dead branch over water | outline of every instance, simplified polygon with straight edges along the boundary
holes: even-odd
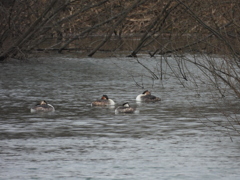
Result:
[[[67,49],[73,49],[83,51],[87,51],[88,56],[92,56],[98,51],[115,51],[123,50],[131,52],[130,56],[136,57],[138,53],[147,51],[152,56],[158,54],[196,52],[227,54],[238,61],[239,47],[239,33],[240,25],[239,21],[240,11],[240,7],[239,2],[234,0],[226,1],[221,0],[217,2],[213,0],[196,1],[172,0],[145,0],[125,1],[115,0],[111,1],[105,0],[52,0],[48,1],[42,0],[35,1],[27,0],[2,0],[0,4],[1,17],[0,44],[1,49],[0,54],[0,61],[10,57],[19,58],[23,55],[35,50],[57,50],[60,52]]]
[[[191,78],[185,73],[186,69],[184,62],[189,62],[195,65],[206,76],[222,97],[226,96],[226,90],[222,88],[222,84],[232,90],[237,97],[240,98],[240,79],[239,75],[240,69],[239,57],[240,51],[240,2],[235,0],[197,0],[193,1],[183,0],[111,0],[38,0],[34,1],[30,0],[2,0],[0,3],[0,10],[1,14],[0,19],[1,24],[0,35],[0,61],[4,61],[9,58],[24,59],[29,54],[35,51],[56,51],[60,53],[65,50],[77,50],[83,52],[89,56],[92,56],[99,51],[109,51],[113,54],[119,51],[125,51],[129,52],[129,57],[137,57],[139,53],[146,52],[152,57],[161,55],[160,61],[167,61],[168,54],[171,54],[176,60],[178,67],[178,73],[169,66],[173,73],[180,82],[187,81]],[[202,58],[187,58],[180,55],[189,53],[198,55]],[[159,78],[151,69],[145,67],[146,70],[151,73],[154,79],[162,79],[162,71]],[[218,58],[211,58],[208,54],[216,54],[221,56],[221,60]]]
[[[148,52],[150,56],[173,54],[175,56],[188,53],[194,53],[202,54],[205,60],[204,62],[194,60],[190,61],[202,70],[208,71],[214,78],[216,82],[221,81],[234,91],[237,96],[240,97],[240,92],[236,85],[240,82],[238,74],[240,66],[239,62],[240,44],[240,3],[235,0],[224,1],[204,0],[191,1],[183,0],[114,0],[110,1],[106,0],[39,0],[35,1],[29,0],[1,0],[0,7],[1,14],[0,19],[1,23],[0,36],[0,61],[4,61],[8,58],[13,58],[20,59],[24,58],[30,53],[37,50],[46,51],[54,50],[60,53],[65,50],[76,50],[84,52],[89,56],[92,56],[99,51],[109,51],[114,54],[118,51],[128,51],[130,57],[137,57],[138,53]],[[218,66],[218,62],[214,63],[206,54],[215,54],[222,55],[224,61],[222,66]]]

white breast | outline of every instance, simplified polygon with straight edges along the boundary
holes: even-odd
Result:
[[[108,99],[110,105],[115,105],[115,103],[112,99]]]
[[[141,97],[144,95],[141,94],[136,97],[136,101],[142,101]]]

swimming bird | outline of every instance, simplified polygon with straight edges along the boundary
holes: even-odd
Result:
[[[115,105],[115,102],[111,99],[109,99],[107,95],[104,95],[101,97],[102,98],[91,103],[92,106],[104,106],[111,105]]]
[[[50,104],[49,104],[44,100],[41,101],[31,108],[30,110],[32,113],[35,112],[54,112],[55,110],[55,108]]]
[[[123,106],[120,106],[115,109],[115,113],[117,114],[118,113],[134,113],[136,110],[136,108],[130,107],[129,103],[127,102],[123,104],[121,105]]]
[[[145,91],[141,94],[136,97],[136,101],[153,102],[160,101],[162,100],[158,97],[151,95],[151,92],[147,90]]]

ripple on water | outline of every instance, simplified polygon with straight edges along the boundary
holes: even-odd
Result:
[[[194,92],[181,88],[174,79],[170,78],[164,83],[164,87],[156,84],[147,78],[148,74],[139,76],[139,72],[145,73],[141,67],[132,60],[118,58],[100,59],[93,59],[63,58],[57,59],[49,57],[42,63],[1,65],[1,76],[0,105],[1,109],[0,128],[0,143],[1,147],[0,154],[0,166],[2,170],[0,174],[0,179],[133,179],[183,179],[236,179],[240,176],[239,169],[239,143],[235,142],[236,138],[233,133],[234,142],[230,141],[229,137],[221,131],[213,131],[205,126],[203,122],[212,125],[209,120],[216,122],[224,122],[224,117],[218,113],[208,94],[207,89],[204,90],[204,95],[197,99]],[[114,114],[114,108],[102,107],[90,107],[91,102],[101,97],[105,93],[119,105],[126,102],[139,109],[139,114]],[[162,102],[136,104],[135,97],[144,91],[135,84],[133,79],[158,96],[162,98]],[[30,113],[30,107],[43,98],[55,107],[56,112],[47,114]],[[145,59],[150,63],[154,63],[153,59]],[[228,114],[232,109],[228,108]],[[123,69],[119,68],[122,63]]]

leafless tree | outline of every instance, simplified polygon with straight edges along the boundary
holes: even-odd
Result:
[[[129,52],[129,56],[133,57],[137,57],[139,53],[146,52],[152,57],[159,57],[160,62],[165,61],[177,79],[185,86],[184,81],[191,81],[197,86],[197,81],[190,74],[185,63],[190,63],[199,69],[211,83],[212,87],[214,87],[222,97],[226,96],[230,91],[240,99],[240,77],[239,79],[240,65],[239,57],[240,51],[240,3],[235,0],[197,0],[193,1],[183,0],[108,0],[26,0],[0,0],[0,20],[1,24],[0,35],[0,62],[12,57],[19,59],[25,58],[30,53],[34,51],[56,51],[60,53],[65,50],[78,50],[85,51],[88,56],[93,56],[97,52],[102,50],[115,51],[121,49]],[[146,71],[150,73],[153,79],[163,79],[163,71],[157,75],[152,69],[145,66]],[[172,68],[167,59],[168,54],[174,57],[177,65],[177,69]],[[185,54],[197,55],[202,58],[188,58]],[[136,59],[143,67],[145,65]],[[218,59],[211,55],[217,55]]]

